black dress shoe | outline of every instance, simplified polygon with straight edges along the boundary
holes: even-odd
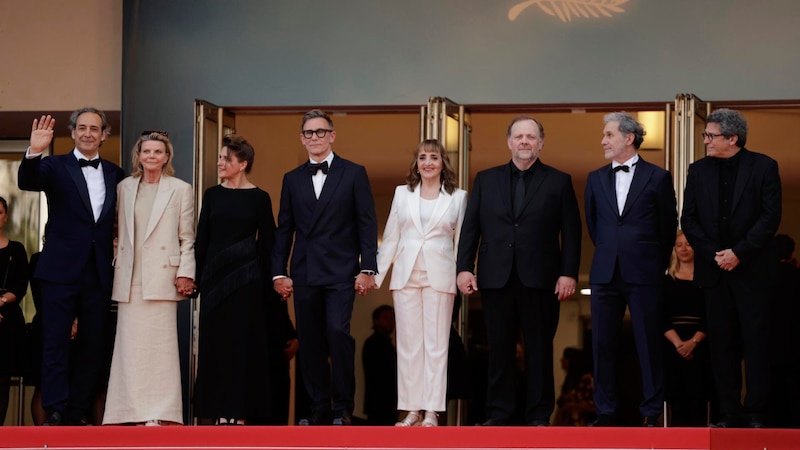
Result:
[[[765,425],[762,416],[758,414],[747,414],[746,420],[745,427],[750,428],[765,428]]]
[[[615,420],[613,416],[608,415],[600,414],[595,421],[588,423],[587,426],[592,427],[608,427],[615,426]]]
[[[645,427],[659,427],[658,422],[659,416],[657,415],[655,416],[648,416],[644,417],[642,425]]]
[[[503,420],[499,419],[489,419],[482,423],[476,424],[478,426],[506,426],[507,422]]]
[[[550,422],[548,420],[542,419],[535,419],[528,423],[529,426],[540,427],[545,427],[550,426]]]
[[[348,426],[352,425],[352,415],[345,413],[337,414],[332,421],[332,425],[337,426]]]
[[[310,426],[325,425],[330,424],[330,412],[326,413],[312,413],[308,418],[304,418],[298,421],[298,425],[303,426]]]
[[[64,425],[64,419],[62,413],[58,411],[53,411],[47,415],[47,417],[42,424],[44,426],[59,426]]]
[[[721,420],[716,423],[710,425],[713,428],[741,428],[744,424],[741,417],[734,415],[725,415]]]
[[[93,424],[86,415],[69,415],[66,421],[66,425],[73,426],[92,426]]]

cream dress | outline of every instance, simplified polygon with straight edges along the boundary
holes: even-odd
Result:
[[[135,250],[130,302],[118,302],[118,320],[103,424],[116,424],[145,422],[153,420],[182,423],[182,393],[180,373],[177,328],[177,301],[144,300],[142,294],[142,256],[141,247],[159,184],[140,182],[135,202],[134,227]]]

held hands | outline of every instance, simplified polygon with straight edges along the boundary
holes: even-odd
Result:
[[[186,296],[192,295],[195,291],[196,287],[192,279],[185,277],[177,277],[174,283],[176,287],[179,294]]]
[[[558,300],[562,301],[568,298],[574,294],[577,282],[577,280],[571,277],[565,276],[560,276],[557,281],[554,293],[558,295]]]
[[[273,288],[281,297],[285,301],[292,295],[293,291],[293,282],[291,278],[287,277],[278,278],[273,281]]]
[[[467,271],[463,271],[458,274],[457,279],[457,285],[460,291],[465,295],[469,295],[478,291],[477,278],[471,272]]]
[[[740,261],[738,257],[734,253],[731,249],[727,249],[716,252],[714,259],[720,268],[726,271],[731,271],[737,267]]]
[[[355,291],[362,296],[366,295],[372,290],[378,287],[375,281],[375,276],[364,273],[360,273],[355,279],[354,288]]]
[[[39,119],[34,119],[32,126],[31,138],[30,140],[31,154],[37,154],[42,152],[50,146],[54,136],[54,131],[55,119],[49,115],[44,115]]]

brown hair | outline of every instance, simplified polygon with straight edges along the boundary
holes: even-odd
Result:
[[[426,139],[416,147],[406,180],[409,191],[413,192],[416,187],[420,184],[421,178],[417,166],[417,160],[421,152],[432,153],[438,153],[441,158],[442,164],[442,170],[440,176],[442,187],[448,194],[452,194],[457,187],[456,175],[448,155],[446,151],[439,141],[434,139]]]

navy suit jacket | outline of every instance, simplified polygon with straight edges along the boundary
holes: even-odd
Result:
[[[526,191],[523,210],[515,217],[511,203],[511,163],[485,170],[477,174],[468,202],[460,236],[457,259],[457,271],[472,271],[478,254],[478,285],[480,289],[501,289],[507,284],[511,274],[512,267],[516,266],[519,279],[525,287],[553,290],[559,276],[578,277],[581,248],[581,223],[578,205],[570,175],[537,161],[535,172]]]
[[[754,280],[766,282],[769,270],[774,266],[767,249],[781,221],[781,183],[776,161],[765,155],[742,148],[733,194],[729,222],[729,232],[733,251],[741,262],[733,272],[739,277],[749,277]],[[714,260],[716,251],[725,249],[719,241],[719,169],[713,158],[705,157],[689,166],[684,198],[682,226],[688,240],[695,252],[695,280],[705,286],[715,285],[722,271]]]
[[[334,155],[319,199],[315,198],[311,174],[306,163],[285,174],[283,181],[278,219],[272,258],[272,275],[290,275],[295,285],[323,286],[339,283],[352,283],[360,270],[377,271],[377,223],[374,202],[367,174],[364,167]],[[291,271],[287,273],[287,263],[291,252]],[[292,250],[292,238],[295,246]]]
[[[44,192],[47,196],[48,212],[48,225],[45,243],[33,277],[56,283],[68,284],[77,282],[82,271],[91,258],[96,264],[102,287],[110,292],[112,284],[113,232],[116,215],[116,184],[124,178],[123,170],[109,161],[102,160],[101,165],[105,181],[106,195],[100,218],[95,222],[85,178],[74,154],[70,154],[28,159],[23,157],[18,174],[18,187],[23,190]]]
[[[677,221],[676,201],[671,175],[665,170],[643,160],[641,155],[636,166],[626,202],[621,215],[618,210],[615,185],[615,175],[610,164],[592,172],[588,176],[585,192],[585,211],[588,230],[595,247],[590,274],[590,285],[611,283],[617,264],[623,281],[627,283],[646,285],[662,284],[676,237]]]

